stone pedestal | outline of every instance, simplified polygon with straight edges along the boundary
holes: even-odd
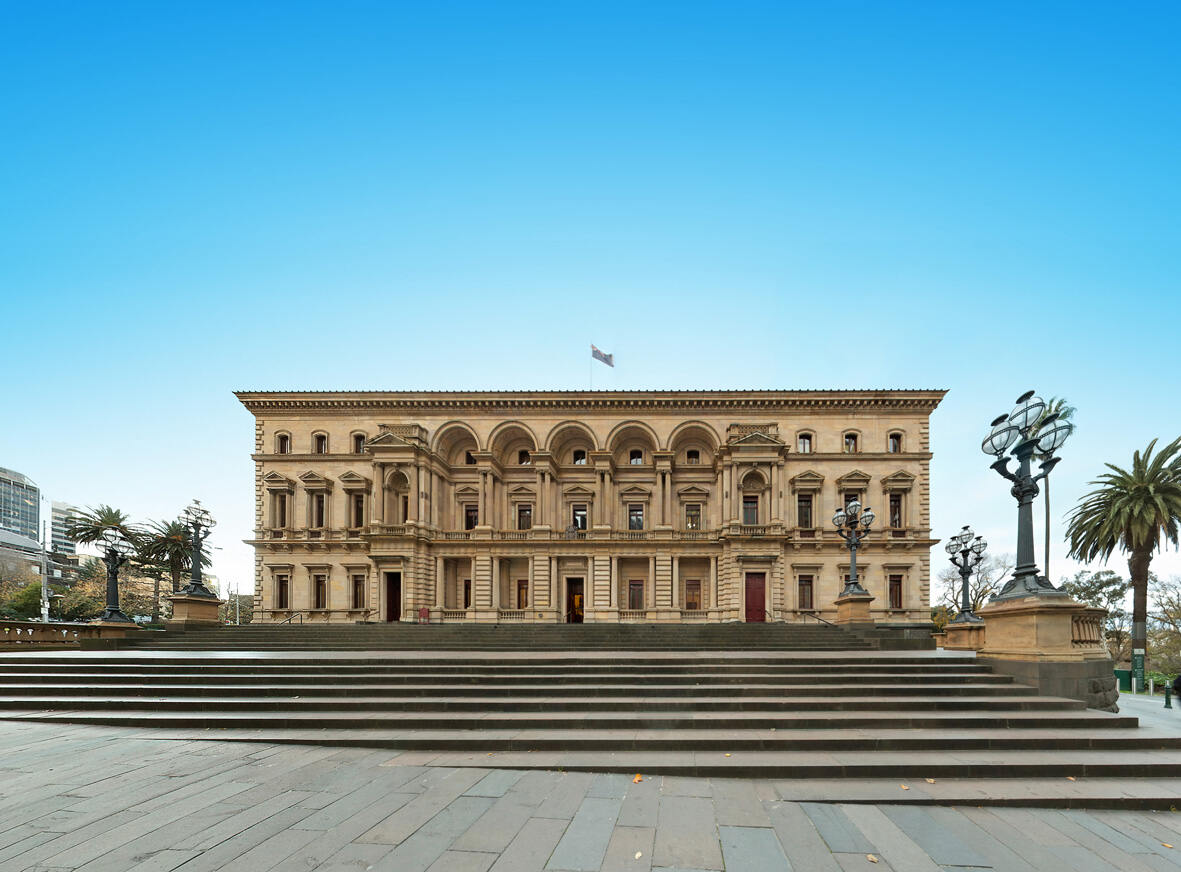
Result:
[[[964,622],[962,623],[948,623],[944,629],[942,645],[945,649],[960,650],[972,650],[979,651],[985,645],[985,624],[981,622]]]
[[[870,605],[875,598],[866,592],[865,594],[852,594],[838,597],[835,601],[837,608],[837,624],[869,624],[873,623],[870,613]]]
[[[997,672],[1011,675],[1019,681],[1036,686],[1041,694],[1079,699],[1092,708],[1116,711],[1117,692],[1113,664],[1103,640],[1105,611],[1062,597],[1048,598],[1032,596],[991,604],[977,611],[987,627],[979,657]]]
[[[166,628],[171,629],[183,629],[193,626],[202,626],[215,625],[219,623],[219,608],[224,601],[214,598],[187,595],[183,594],[175,594],[168,597],[172,604],[172,618],[166,622]]]

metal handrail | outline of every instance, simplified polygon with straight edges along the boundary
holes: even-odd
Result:
[[[808,611],[800,611],[800,614],[806,617],[810,617],[830,626],[836,627],[838,625],[818,615]]]
[[[277,622],[277,624],[286,624],[292,622],[295,618],[299,617],[299,622],[302,626],[303,620],[303,616],[302,612],[295,612],[287,618],[281,621]]]

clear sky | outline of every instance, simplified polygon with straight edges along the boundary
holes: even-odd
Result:
[[[1079,429],[1054,476],[1055,526],[1107,460],[1127,464],[1135,448],[1181,435],[1175,356],[1181,258],[1180,81],[1177,3],[355,3],[84,3],[43,0],[0,5],[0,343],[3,353],[0,464],[26,473],[51,497],[81,505],[114,504],[138,519],[170,517],[199,496],[217,516],[215,573],[249,589],[253,422],[232,389],[585,389],[591,341],[617,356],[614,371],[596,363],[595,388],[731,388],[942,387],[951,391],[933,419],[934,534],[943,538],[971,522],[1002,551],[1015,551],[1015,503],[978,448],[987,423],[1029,387],[1076,404]],[[1153,568],[1181,575],[1181,560],[1170,551]]]

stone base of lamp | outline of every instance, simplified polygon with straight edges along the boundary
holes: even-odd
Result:
[[[945,626],[943,634],[942,647],[946,649],[979,651],[985,645],[985,624],[981,622],[965,622],[961,623],[950,623]]]
[[[103,628],[97,636],[106,639],[112,639],[123,638],[129,633],[136,633],[141,631],[141,627],[134,622],[114,621],[105,621],[101,620],[92,622],[87,626]]]
[[[1114,665],[1103,641],[1105,610],[1084,605],[1063,596],[1045,597],[1031,596],[987,605],[976,613],[985,621],[986,630],[983,647],[978,650],[978,658],[998,673],[1010,675],[1020,682],[1036,686],[1041,694],[1078,699],[1089,707],[1109,711],[1118,711]]]
[[[876,599],[868,593],[856,593],[839,596],[835,601],[837,608],[836,624],[873,624],[870,614],[870,604]]]
[[[224,601],[219,599],[181,594],[170,595],[168,598],[172,604],[172,617],[165,624],[167,629],[184,629],[190,627],[215,625],[220,623],[219,608]]]

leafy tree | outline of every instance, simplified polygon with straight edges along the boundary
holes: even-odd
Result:
[[[1111,656],[1118,661],[1126,660],[1131,651],[1126,651],[1129,640],[1128,621],[1130,615],[1123,606],[1131,582],[1108,570],[1089,572],[1084,570],[1076,573],[1072,578],[1063,580],[1058,588],[1080,602],[1107,610],[1105,625],[1105,636]]]
[[[140,555],[133,561],[134,573],[151,579],[153,583],[153,591],[151,599],[151,610],[150,619],[152,624],[159,623],[160,613],[160,588],[162,579],[170,574],[169,567],[145,559]]]
[[[1153,599],[1148,631],[1152,642],[1153,650],[1152,665],[1155,670],[1171,675],[1181,674],[1181,579],[1175,576],[1166,581],[1152,577]]]
[[[138,544],[141,535],[140,530],[131,523],[127,515],[119,510],[103,504],[96,508],[75,514],[66,522],[66,537],[80,544],[97,542],[108,529],[114,529],[121,533],[133,544]]]
[[[1150,562],[1163,541],[1177,547],[1181,509],[1181,438],[1177,438],[1154,456],[1157,439],[1151,442],[1143,454],[1135,451],[1130,471],[1106,463],[1109,471],[1090,483],[1099,487],[1086,495],[1069,516],[1067,535],[1071,545],[1070,556],[1088,562],[1100,557],[1105,563],[1116,549],[1127,552],[1133,598],[1132,647],[1147,649],[1147,597]]]
[[[1071,406],[1065,398],[1051,397],[1047,402],[1044,410],[1033,428],[1034,439],[1044,425],[1045,421],[1052,415],[1057,415],[1057,420],[1071,421],[1077,411],[1075,407]],[[1050,577],[1050,552],[1051,530],[1050,477],[1048,473],[1043,480],[1041,489],[1044,497],[1045,528],[1044,533],[1044,560],[1043,567],[1046,577]],[[1034,456],[1040,463],[1052,458],[1052,454],[1045,454],[1038,452]]]
[[[18,589],[0,605],[0,616],[11,619],[26,620],[39,616],[41,609],[41,587],[40,580],[26,584]]]
[[[1012,555],[992,555],[985,552],[985,556],[969,580],[969,596],[973,612],[977,611],[985,605],[989,597],[998,592],[1003,585],[1004,578],[1013,570],[1015,563]],[[948,564],[936,575],[940,584],[940,596],[936,606],[946,608],[952,617],[960,612],[962,582],[959,571],[954,565]]]

